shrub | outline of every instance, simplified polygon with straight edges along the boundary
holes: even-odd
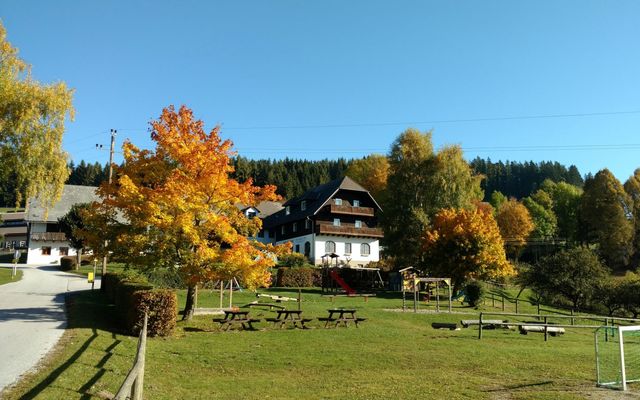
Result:
[[[142,323],[145,311],[148,313],[147,336],[166,336],[171,334],[176,325],[177,313],[177,297],[175,291],[164,289],[156,289],[150,290],[134,291],[132,298],[132,306],[128,313],[127,326],[127,330],[133,334],[139,334],[142,327]]]
[[[150,271],[146,273],[149,282],[153,284],[154,286],[162,288],[182,288],[186,287],[184,280],[177,270],[171,270],[162,268],[164,269],[159,269]]]
[[[319,286],[321,282],[321,273],[319,269],[313,268],[302,267],[300,268],[279,268],[277,273],[276,286],[279,287],[310,287]]]
[[[60,264],[59,269],[63,271],[70,271],[76,268],[77,262],[76,263],[76,258],[71,256],[65,256],[60,259]]]
[[[480,281],[474,280],[468,282],[465,287],[466,298],[469,304],[474,307],[478,306],[481,300],[484,295],[485,289],[483,284]]]
[[[278,265],[282,267],[294,268],[309,267],[309,263],[307,258],[303,254],[294,252],[294,253],[283,255],[278,258]]]

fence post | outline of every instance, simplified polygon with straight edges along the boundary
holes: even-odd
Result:
[[[519,304],[519,299],[516,298],[515,301],[515,313],[518,314]]]
[[[537,314],[540,315],[540,303],[538,300],[537,307]],[[538,317],[538,321],[540,318],[541,317]]]
[[[502,310],[504,313],[505,309],[505,303],[504,294],[501,295],[502,306]]]
[[[493,293],[491,294],[492,302],[492,307],[496,308],[495,307],[495,297]]]
[[[301,310],[301,290],[302,289],[298,288],[298,297],[297,301],[298,305],[298,310]]]
[[[483,313],[481,312],[479,316],[479,328],[478,339],[480,340],[482,339],[483,323]]]
[[[138,349],[138,361],[140,362],[136,380],[135,381],[132,389],[132,400],[142,400],[143,392],[143,387],[145,367],[146,342],[147,338],[147,328],[148,316],[145,311],[143,326],[140,336],[140,341]]]
[[[571,312],[571,317],[572,315],[571,321],[571,325],[575,325],[574,313],[574,309],[572,307]]]
[[[548,341],[548,323],[547,316],[545,316],[544,319],[544,338],[545,342]]]

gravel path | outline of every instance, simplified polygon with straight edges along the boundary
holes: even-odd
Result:
[[[0,391],[17,381],[22,374],[34,368],[38,363],[57,343],[64,331],[66,323],[64,304],[64,295],[70,291],[91,289],[91,287],[83,277],[59,271],[56,267],[47,266],[43,267],[19,267],[23,272],[23,278],[17,282],[0,285],[0,360]],[[6,264],[0,264],[0,268],[11,268]]]

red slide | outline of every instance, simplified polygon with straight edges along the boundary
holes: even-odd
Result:
[[[349,286],[338,274],[338,273],[333,270],[330,271],[330,276],[344,289],[347,294],[347,295],[351,296],[356,294],[356,291]]]

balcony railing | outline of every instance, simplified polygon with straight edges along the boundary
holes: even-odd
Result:
[[[331,204],[330,209],[331,213],[345,214],[365,216],[374,216],[374,208],[368,207],[357,207],[346,205],[339,205]]]
[[[383,237],[383,233],[382,229],[378,228],[374,228],[364,227],[356,228],[354,224],[342,224],[338,226],[329,223],[321,224],[323,223],[317,225],[316,232],[320,234],[340,235],[349,236],[372,237],[381,238]]]
[[[65,241],[67,240],[66,235],[62,232],[43,232],[39,233],[32,233],[30,237],[31,241]]]

